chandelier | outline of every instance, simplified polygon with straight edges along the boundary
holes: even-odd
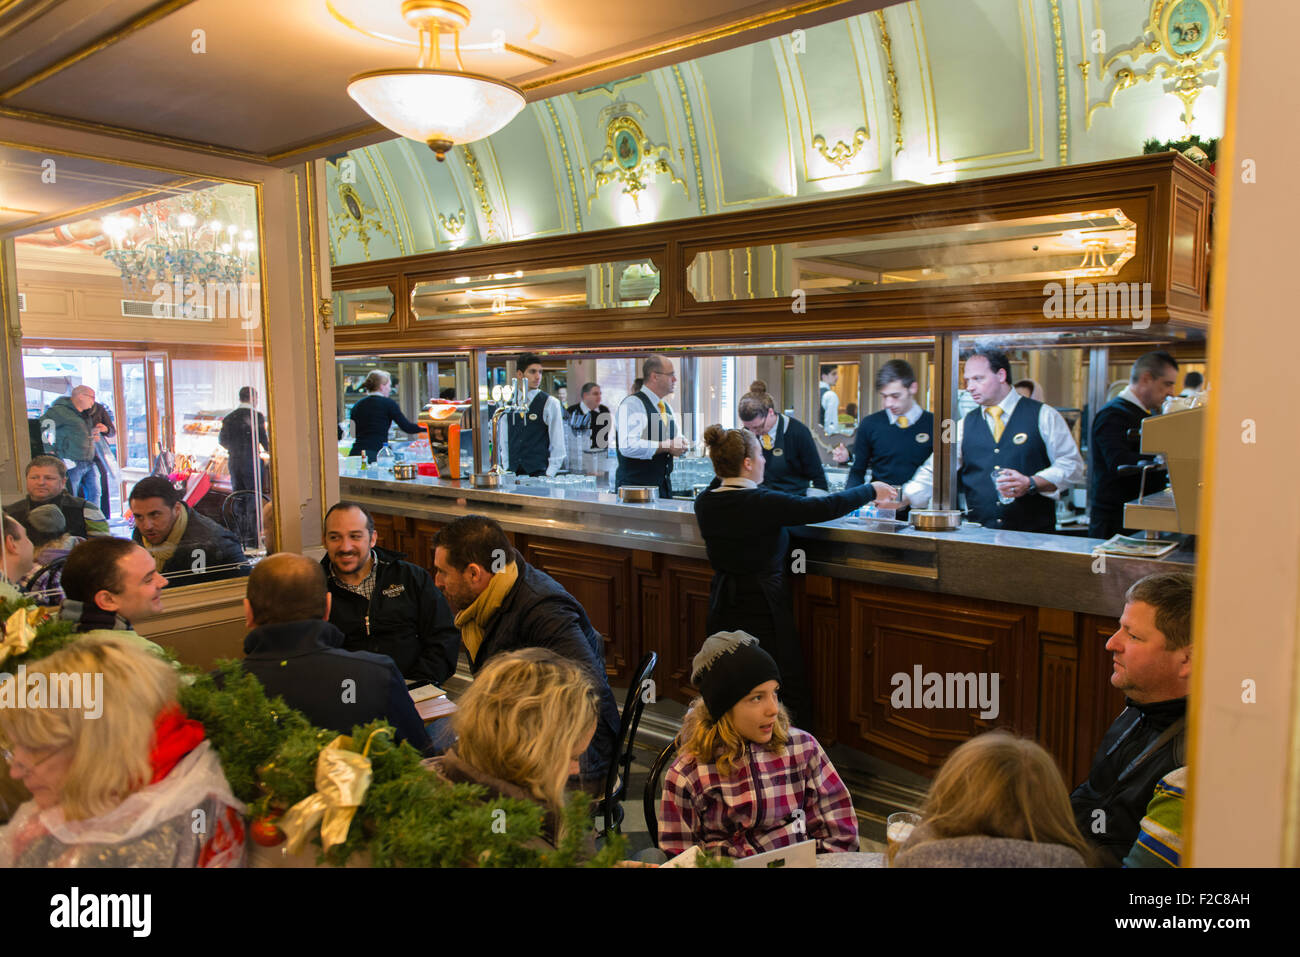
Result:
[[[111,246],[103,255],[120,270],[124,286],[150,293],[155,284],[194,283],[205,286],[211,283],[243,283],[258,271],[257,248],[253,231],[215,219],[204,222],[189,208],[176,213],[165,201],[140,206],[138,219],[129,214],[107,216],[100,223]]]
[[[469,9],[451,0],[403,0],[402,17],[419,32],[420,52],[416,69],[375,69],[352,77],[346,92],[374,119],[399,135],[428,144],[440,162],[454,145],[468,143],[493,134],[510,122],[525,106],[524,94],[511,83],[483,75],[466,72],[461,58],[459,32],[470,24]],[[457,70],[441,68],[441,35],[444,30],[453,35]]]

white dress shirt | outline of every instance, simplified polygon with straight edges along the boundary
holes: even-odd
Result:
[[[1152,410],[1147,409],[1132,390],[1131,385],[1126,387],[1119,393],[1118,397],[1128,402],[1146,413],[1150,414]]]
[[[659,442],[646,439],[643,434],[646,430],[647,421],[645,407],[635,393],[626,397],[619,406],[616,416],[616,432],[619,452],[626,457],[649,460],[659,451]],[[672,406],[667,404],[667,397],[661,398],[644,386],[639,392],[649,400],[652,408],[658,409],[660,402],[665,402],[668,416],[673,420],[678,437],[683,433]]]
[[[549,394],[543,408],[542,419],[547,428],[549,437],[548,461],[546,476],[554,477],[563,465],[567,451],[563,427],[563,408],[557,398]],[[510,469],[508,442],[512,413],[502,417],[505,427],[500,430],[500,460],[506,470]],[[542,390],[540,388],[528,390],[523,404],[528,407]]]
[[[1055,499],[1059,498],[1060,492],[1072,485],[1082,484],[1085,474],[1084,463],[1068,426],[1060,413],[1044,402],[1039,413],[1038,428],[1050,460],[1049,466],[1034,474],[1057,487],[1052,492],[1042,491],[1042,495]],[[903,487],[903,493],[914,507],[926,507],[930,501],[933,485],[933,453]],[[1005,427],[1022,396],[1013,387],[998,405],[1003,409],[1002,423]],[[958,420],[956,427],[956,462],[961,467],[964,418]],[[995,420],[984,406],[981,413],[991,431]]]
[[[914,425],[924,412],[914,400],[907,410],[897,415],[887,409],[885,409],[888,418],[891,425],[897,425],[897,420],[901,417],[906,417],[908,422],[908,426]]]
[[[839,407],[839,399],[837,393],[832,389],[828,387],[822,394],[821,400],[823,429],[829,433],[839,431],[838,411]]]

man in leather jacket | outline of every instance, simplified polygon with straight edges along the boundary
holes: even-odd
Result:
[[[1163,573],[1145,577],[1129,587],[1120,626],[1104,647],[1113,654],[1112,685],[1126,693],[1126,707],[1104,735],[1087,780],[1074,789],[1071,799],[1080,833],[1098,847],[1103,864],[1116,867],[1133,844],[1158,781],[1185,762],[1185,717],[1191,667],[1191,619],[1193,576],[1186,573]]]

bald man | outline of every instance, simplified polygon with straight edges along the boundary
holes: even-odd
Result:
[[[101,424],[92,425],[86,415],[96,403],[96,392],[87,385],[78,385],[72,389],[69,395],[57,398],[41,417],[42,434],[46,452],[62,460],[67,469],[67,489],[74,495],[95,503],[100,499],[100,485],[95,460],[95,439],[107,429]]]
[[[321,564],[301,555],[280,552],[261,561],[250,574],[244,606],[248,632],[244,644],[243,670],[258,677],[269,697],[282,696],[290,706],[302,712],[313,724],[344,734],[377,718],[393,724],[398,740],[407,740],[420,752],[432,753],[431,742],[393,659],[371,652],[354,652],[343,650],[344,634],[328,621],[331,599]]]

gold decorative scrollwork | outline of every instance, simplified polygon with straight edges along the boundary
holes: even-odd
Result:
[[[902,129],[903,117],[899,98],[898,79],[893,61],[891,39],[887,29],[883,11],[877,9],[874,13],[880,33],[880,42],[886,63],[886,76],[891,98],[891,114],[894,122],[895,138],[894,156],[903,150],[904,144]]]
[[[1224,48],[1211,49],[1217,41],[1226,39],[1228,19],[1227,0],[1152,0],[1144,35],[1139,41],[1107,58],[1102,67],[1103,76],[1114,68],[1113,85],[1103,99],[1088,106],[1084,126],[1089,129],[1096,110],[1112,106],[1118,93],[1159,77],[1172,81],[1167,91],[1181,99],[1184,105],[1183,120],[1189,134],[1194,118],[1193,105],[1205,85],[1204,76],[1221,63],[1224,56]],[[1138,60],[1148,56],[1158,57],[1142,69],[1138,68]],[[1086,65],[1081,65],[1086,84],[1087,74]]]
[[[461,147],[467,170],[470,174],[471,184],[479,201],[479,207],[488,228],[484,238],[485,242],[499,242],[503,238],[496,222],[495,213],[488,196],[485,183],[476,157],[472,149],[468,144]]]
[[[852,146],[842,140],[835,143],[833,147],[828,148],[824,137],[819,134],[813,137],[812,145],[826,160],[840,169],[844,169],[859,152],[868,140],[868,134],[866,128],[860,128],[854,132]]]
[[[443,231],[453,240],[459,239],[464,237],[467,216],[463,208],[454,213],[449,215],[438,214],[438,222]]]
[[[636,104],[620,101],[602,110],[599,121],[606,126],[606,147],[601,157],[592,161],[590,167],[594,182],[594,189],[588,196],[588,210],[602,187],[613,182],[621,183],[623,194],[630,196],[639,211],[639,196],[656,176],[667,175],[672,183],[681,187],[685,196],[689,201],[689,190],[684,180],[679,177],[670,162],[671,152],[667,144],[655,144],[645,134],[634,114],[645,117],[644,111]]]
[[[336,235],[341,240],[355,234],[362,247],[366,260],[370,259],[369,243],[372,237],[371,232],[381,233],[393,240],[393,235],[382,222],[377,209],[365,203],[356,189],[351,183],[339,181],[337,185],[339,198],[345,215],[336,218],[332,212],[330,214],[331,224],[337,223]]]

